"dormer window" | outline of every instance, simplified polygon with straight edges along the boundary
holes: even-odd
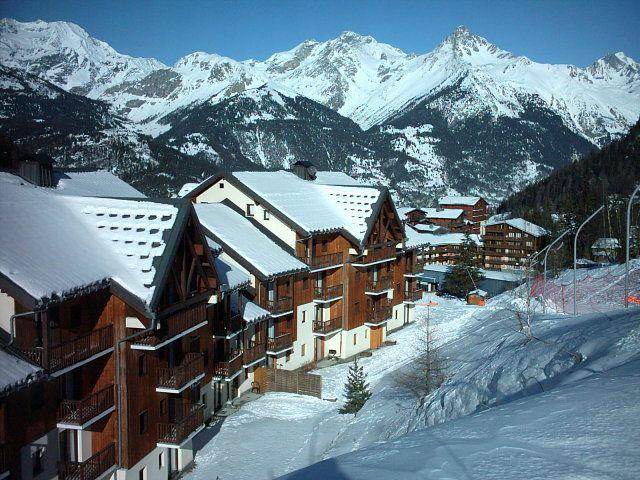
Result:
[[[249,217],[254,217],[255,213],[255,205],[253,204],[246,204],[246,216]]]

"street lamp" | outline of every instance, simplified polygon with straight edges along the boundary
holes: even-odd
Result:
[[[640,190],[640,185],[638,185],[633,192],[629,200],[627,208],[626,227],[626,246],[625,269],[625,308],[628,308],[629,286],[629,271],[630,249],[630,231],[631,209],[633,201],[635,196]]]
[[[577,240],[579,235],[582,228],[604,208],[604,205],[602,205],[583,222],[579,227],[574,238],[574,258],[573,281],[574,305],[574,315],[577,315],[577,290],[576,286],[577,256]]]
[[[546,291],[547,269],[547,262],[548,254],[553,246],[561,240],[566,234],[570,232],[570,229],[567,229],[548,246],[545,253],[543,262],[544,264],[543,290],[542,293],[543,309],[543,313],[546,313],[546,297],[545,299]]]

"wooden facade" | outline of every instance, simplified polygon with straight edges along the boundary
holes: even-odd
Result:
[[[498,223],[493,225],[489,225],[485,227],[485,232],[483,236],[484,266],[488,269],[523,268],[528,257],[540,250],[543,245],[544,238],[540,236],[535,236],[506,223]]]
[[[488,204],[485,199],[479,197],[479,199],[472,205],[464,203],[441,204],[441,207],[447,209],[461,209],[464,211],[463,218],[473,223],[472,224],[469,231],[472,233],[480,233],[480,223],[488,219]]]
[[[162,433],[168,427],[173,433],[191,410],[199,408],[201,399],[199,385],[210,381],[213,373],[213,343],[207,323],[206,304],[217,289],[217,278],[208,249],[195,216],[190,213],[174,249],[164,253],[170,257],[170,266],[157,286],[159,299],[154,312],[155,322],[130,299],[129,294],[108,284],[99,289],[62,300],[30,315],[17,318],[14,346],[46,372],[42,380],[11,393],[0,399],[1,440],[12,478],[21,478],[21,448],[46,435],[57,436],[59,478],[80,478],[91,480],[115,468],[131,468],[163,442]],[[179,429],[184,435],[167,441],[182,442],[192,426]],[[17,304],[16,313],[24,312],[28,308]]]

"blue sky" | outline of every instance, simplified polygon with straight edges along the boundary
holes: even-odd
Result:
[[[264,59],[274,52],[290,49],[306,39],[328,40],[346,29],[366,34],[410,52],[423,53],[431,50],[458,25],[464,25],[502,48],[539,62],[568,63],[585,66],[608,52],[623,51],[640,62],[640,1],[527,1],[409,1],[405,0],[341,1],[262,1],[236,0],[198,1],[38,0],[0,0],[0,15],[24,21],[41,20],[64,20],[79,24],[93,36],[107,42],[120,52],[136,56],[154,57],[170,65],[182,56],[197,50],[216,53],[240,60],[249,58]]]

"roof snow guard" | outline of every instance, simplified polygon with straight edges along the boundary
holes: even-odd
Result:
[[[315,181],[303,180],[293,173],[285,171],[255,172],[244,171],[227,174],[222,172],[208,179],[190,192],[189,196],[195,197],[222,178],[266,207],[283,221],[304,236],[322,233],[340,232],[356,244],[363,247],[385,199],[390,197],[387,188],[360,185],[352,178],[337,172],[317,172]],[[347,184],[333,184],[334,181]]]
[[[171,255],[191,210],[191,204],[187,201],[85,197],[59,195],[48,189],[20,183],[18,177],[0,172],[0,223],[11,228],[0,228],[0,281],[27,305],[38,309],[49,303],[112,285],[124,290],[141,309],[151,312],[156,304],[156,288],[167,264],[166,257]]]

